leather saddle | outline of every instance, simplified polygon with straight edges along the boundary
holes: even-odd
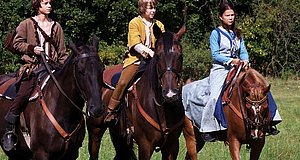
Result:
[[[21,78],[18,74],[18,72],[14,72],[8,74],[0,75],[0,97],[2,97],[11,100],[15,99],[17,92],[19,84],[20,81],[21,83]],[[41,91],[50,77],[49,76],[46,72],[41,72],[40,74],[39,72],[38,80],[41,87]],[[29,99],[31,101],[37,98],[38,98],[38,91],[37,86],[36,88],[32,93]]]

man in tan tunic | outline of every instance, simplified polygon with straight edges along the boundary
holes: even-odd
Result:
[[[47,58],[47,62],[50,64],[62,65],[67,57],[63,31],[59,23],[52,20],[48,17],[49,14],[52,10],[51,4],[52,0],[32,0],[32,4],[33,8],[36,12],[36,16],[26,19],[20,23],[16,30],[16,35],[14,39],[13,45],[15,49],[19,52],[23,54],[22,59],[26,64],[26,68],[22,74],[21,82],[19,82],[18,91],[15,99],[12,104],[9,111],[5,117],[9,127],[6,130],[6,132],[2,138],[3,145],[3,149],[7,151],[11,150],[15,147],[16,143],[15,126],[19,118],[20,113],[24,110],[25,102],[28,102],[29,97],[35,86],[36,81],[40,70],[43,65],[40,59],[41,53],[45,53]],[[40,30],[38,26],[41,28]]]

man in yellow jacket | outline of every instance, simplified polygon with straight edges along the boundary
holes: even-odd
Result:
[[[153,33],[153,27],[155,23],[161,30],[163,32],[165,31],[164,26],[161,22],[153,18],[156,12],[156,0],[138,0],[138,4],[139,16],[135,17],[129,22],[128,43],[129,52],[124,60],[123,69],[120,78],[116,87],[113,93],[108,106],[108,113],[104,121],[108,123],[116,120],[116,113],[115,111],[121,100],[123,96],[125,90],[130,81],[133,79],[139,67],[140,62],[142,58],[146,58],[153,57],[154,53],[153,48],[154,50],[156,40]]]

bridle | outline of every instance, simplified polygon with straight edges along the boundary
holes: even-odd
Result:
[[[170,73],[170,72],[175,74],[177,79],[177,83],[178,83],[181,77],[181,71],[177,69],[172,66],[172,62],[171,64],[166,64],[166,66],[162,69],[160,69],[161,71],[162,72],[158,72],[158,76],[159,82],[161,87],[162,86],[161,81],[162,78],[165,74]],[[173,41],[173,45],[179,45],[181,46],[179,42],[180,41]],[[170,51],[168,51],[168,54],[174,54],[173,49],[170,49]]]
[[[65,96],[65,98],[69,100],[76,109],[80,111],[83,115],[87,116],[87,115],[80,107],[76,105],[76,103],[71,100],[61,87],[56,78],[53,74],[48,63],[47,62],[45,53],[41,53],[41,56],[44,64],[50,76],[53,80],[55,84],[58,88],[61,93]],[[74,58],[72,63],[73,65],[79,61],[80,60],[85,58],[94,57],[98,57],[98,54],[96,53],[83,53],[78,55]],[[75,72],[76,74],[75,68],[77,67],[73,67],[73,74],[76,84],[76,85],[79,90],[80,94],[81,94],[83,99],[86,100],[86,97],[84,93],[80,87],[78,83],[76,76]]]
[[[266,125],[267,118],[265,117],[261,114],[261,110],[262,104],[266,102],[267,100],[267,95],[265,95],[262,99],[258,100],[251,100],[250,98],[246,97],[245,96],[246,103],[250,104],[251,106],[252,111],[253,109],[254,117],[252,121],[249,117],[246,120],[250,128],[259,128],[263,126],[264,125]],[[263,119],[263,122],[259,121],[262,119]]]
[[[99,60],[99,57],[97,53],[83,53],[78,55],[73,59],[73,60],[72,64],[75,65],[79,60],[92,57],[97,57]],[[80,93],[81,97],[85,100],[87,99],[87,97],[83,91],[80,87],[79,83],[76,77],[76,67],[77,66],[73,67],[73,76],[77,87]]]
[[[253,130],[258,131],[262,126],[264,130],[265,130],[267,126],[267,121],[268,117],[265,117],[267,116],[261,114],[261,110],[262,106],[263,103],[267,102],[268,97],[266,95],[262,98],[258,100],[253,100],[248,97],[244,97],[241,93],[240,89],[241,87],[239,83],[237,88],[239,100],[241,112],[242,112],[242,116],[244,120],[246,131],[249,131]],[[254,114],[254,117],[252,118],[249,117],[249,109],[252,109]],[[246,107],[246,104],[250,104],[251,106],[251,108]],[[245,78],[246,77],[242,78],[245,79]],[[246,112],[245,110],[246,108]],[[249,132],[245,132],[247,133]],[[264,121],[261,121],[262,120]]]

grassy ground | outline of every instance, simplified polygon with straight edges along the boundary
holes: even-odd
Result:
[[[261,155],[260,160],[300,160],[300,131],[299,133],[300,126],[300,81],[292,80],[287,80],[269,79],[272,85],[271,90],[274,97],[276,101],[281,115],[283,119],[282,123],[277,126],[281,132],[278,136],[268,136],[266,139],[266,143]],[[203,160],[211,160],[230,159],[228,147],[221,142],[216,142],[212,143],[207,143],[202,151],[198,155],[198,159]],[[99,155],[99,160],[112,160],[114,155],[114,150],[110,141],[108,134],[106,133],[103,139],[101,146],[101,151]],[[80,150],[79,160],[85,160],[89,158],[87,147],[87,139],[85,139],[83,146]],[[183,136],[181,136],[180,143],[180,149],[178,159],[180,160],[184,159],[186,150],[184,141]],[[249,152],[243,144],[241,151],[241,159],[249,159]],[[152,159],[155,160],[161,159],[160,156],[160,152],[153,154]],[[7,159],[0,149],[0,159]]]

